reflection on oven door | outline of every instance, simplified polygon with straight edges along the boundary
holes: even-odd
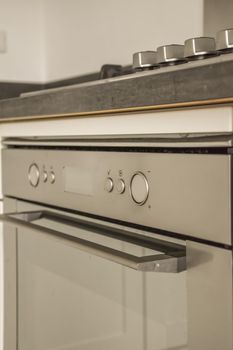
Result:
[[[76,249],[74,247],[62,244],[59,240],[51,239],[26,229],[18,229],[18,332],[19,350],[180,350],[186,349],[186,273],[173,274],[167,273],[139,272]],[[119,245],[125,244],[119,241]]]

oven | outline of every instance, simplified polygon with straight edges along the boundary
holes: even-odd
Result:
[[[172,139],[151,137],[117,138],[80,138],[52,140],[40,139],[6,139],[3,154],[3,175],[4,213],[1,217],[4,227],[4,350],[158,350],[232,350],[232,229],[231,188],[232,150],[230,137],[194,137],[188,140],[181,135]]]

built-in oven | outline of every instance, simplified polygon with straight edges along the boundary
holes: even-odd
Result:
[[[172,140],[148,138],[100,139],[42,140],[34,139],[6,140],[3,152],[3,172],[4,214],[1,218],[4,223],[4,350],[124,350],[128,349],[141,350],[232,350],[232,230],[231,187],[232,151],[230,138],[212,138],[176,139]]]

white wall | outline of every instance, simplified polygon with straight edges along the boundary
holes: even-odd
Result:
[[[181,43],[188,37],[202,34],[203,30],[202,20],[203,16],[203,0],[84,0],[0,0],[0,30],[5,30],[7,34],[7,53],[0,55],[0,81],[30,81],[35,82],[60,79],[98,71],[103,63],[131,64],[132,52],[149,49],[155,49],[158,45],[175,42]]]
[[[233,26],[233,1],[231,0],[205,0],[204,3],[204,31],[205,35],[210,36],[215,36],[217,31],[227,28],[232,28]]]
[[[182,43],[186,38],[201,35],[203,31],[203,0],[97,0],[45,0],[46,66],[46,76],[48,80],[52,80],[69,77],[96,71],[105,63],[130,64],[133,52],[150,49],[155,49],[158,45],[172,43]]]
[[[43,27],[44,15],[44,11],[43,0],[0,0],[0,30],[6,31],[7,35],[7,52],[3,54],[0,54],[0,81],[41,81],[45,79],[44,42],[44,31]]]

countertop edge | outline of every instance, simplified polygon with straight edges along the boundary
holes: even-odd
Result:
[[[93,111],[77,112],[69,113],[53,114],[33,115],[29,116],[25,116],[9,117],[0,119],[0,124],[3,124],[15,122],[21,122],[41,120],[74,118],[77,117],[87,117],[113,115],[129,113],[160,111],[164,110],[168,110],[190,108],[188,109],[197,108],[209,107],[226,106],[233,105],[233,97],[227,97],[225,98],[211,99],[205,100],[201,100],[185,102],[180,102],[168,104],[151,105],[147,106],[130,107],[115,109],[110,109]]]

